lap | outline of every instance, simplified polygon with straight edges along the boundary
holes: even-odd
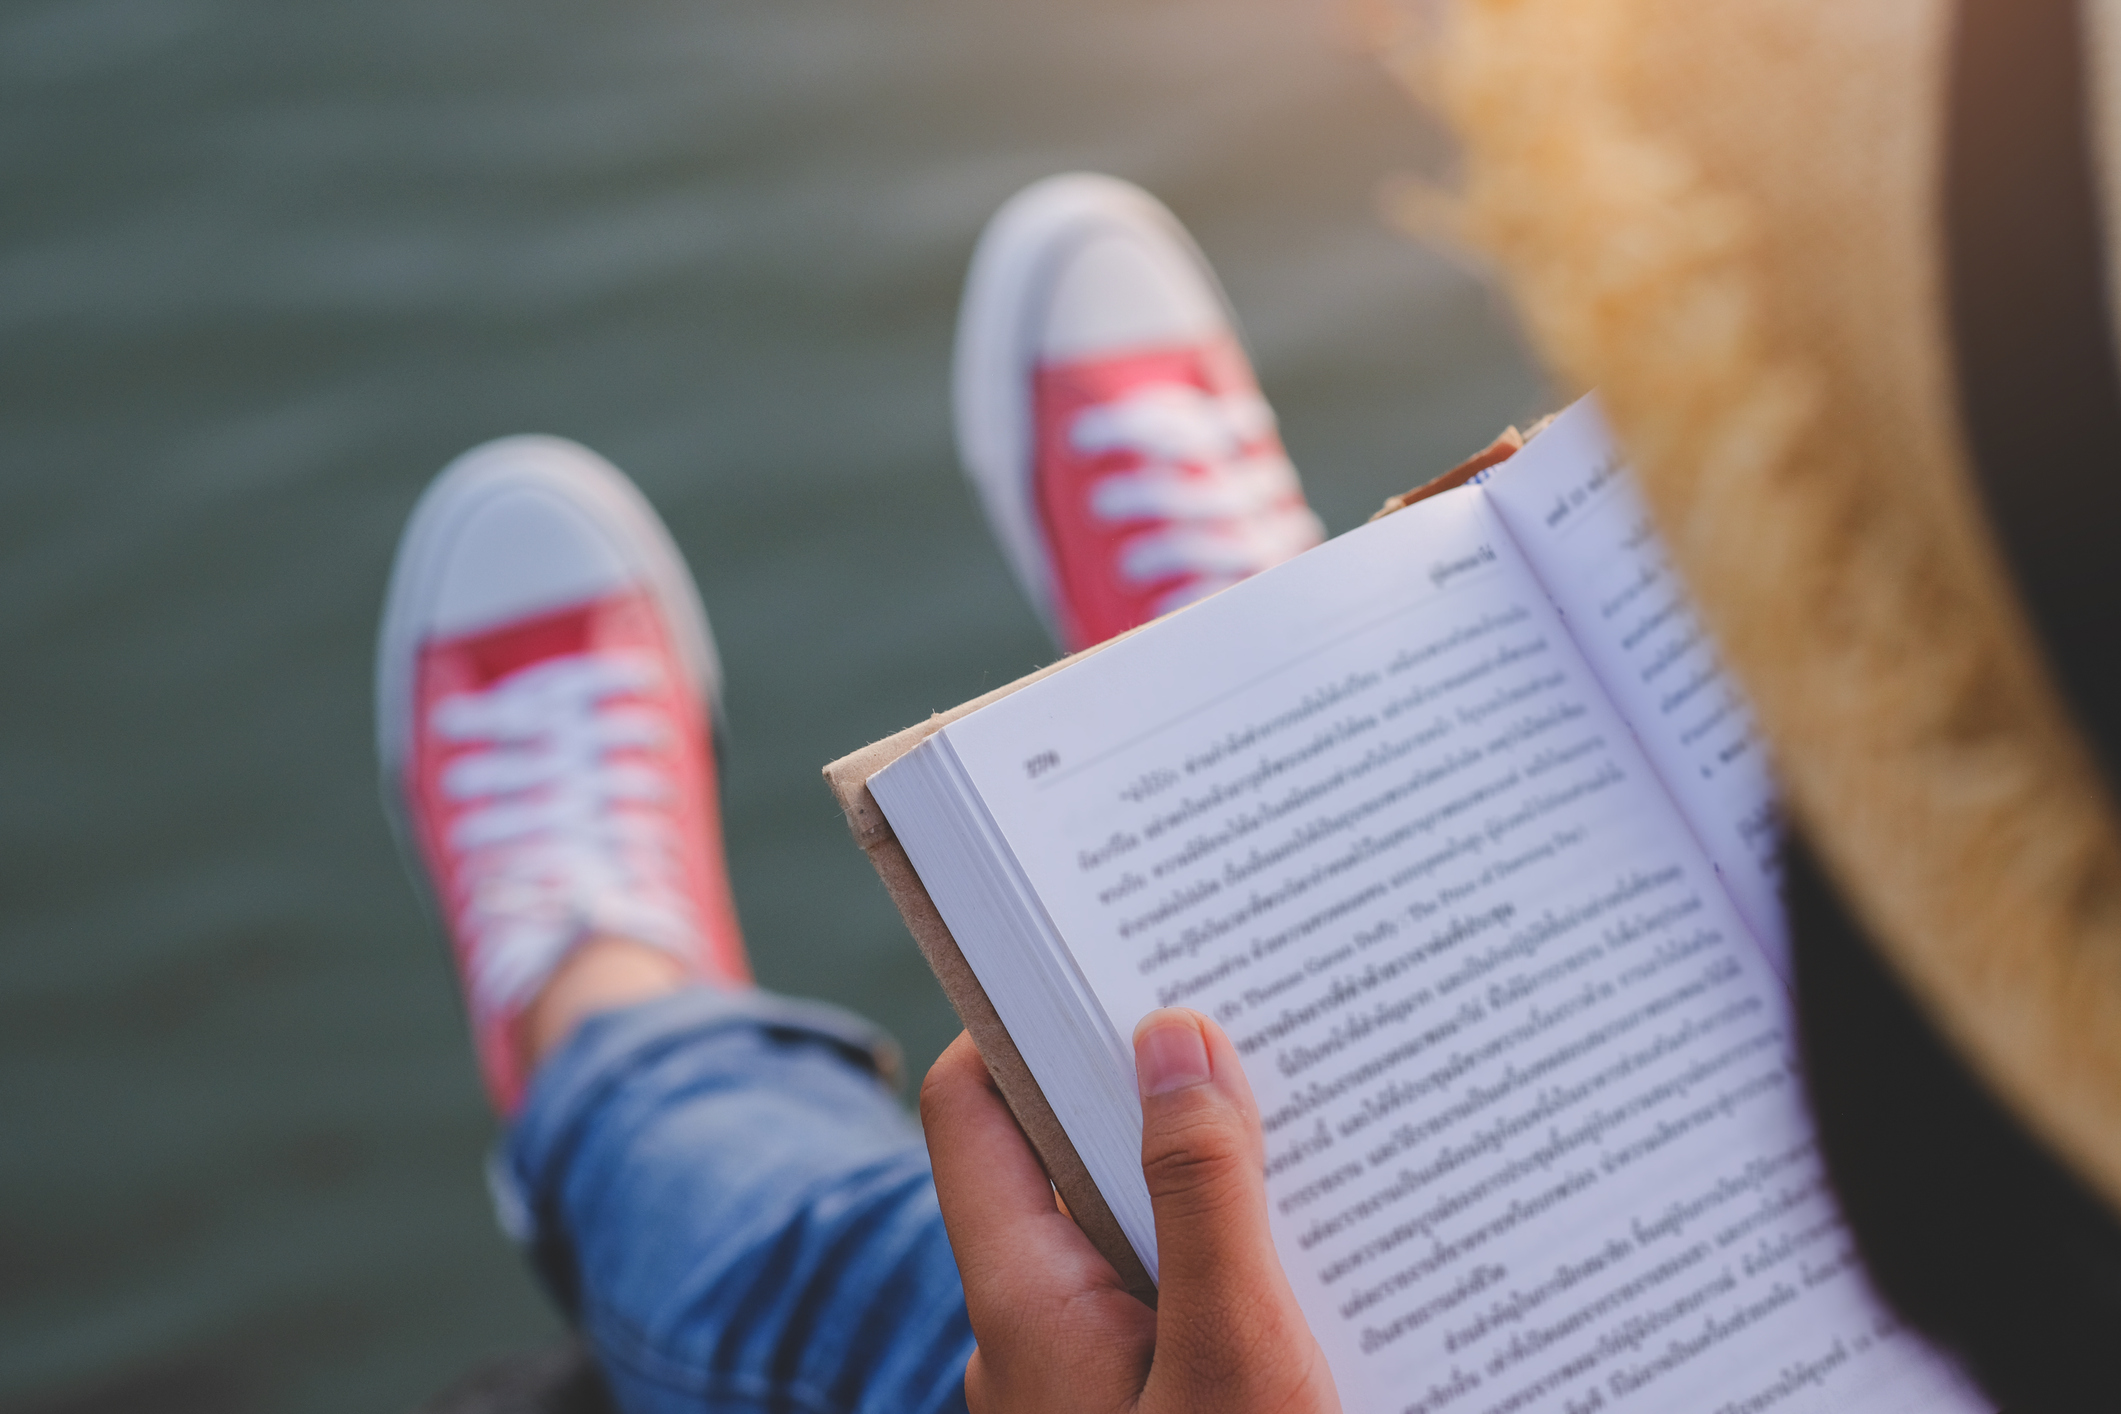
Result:
[[[597,1350],[618,1401],[632,1414],[666,1410],[906,1411],[959,1409],[972,1336],[919,1133],[875,1073],[881,1035],[843,1011],[766,995],[698,989],[591,1020],[542,1070],[509,1140],[504,1183],[520,1201],[521,1228],[544,1276]]]

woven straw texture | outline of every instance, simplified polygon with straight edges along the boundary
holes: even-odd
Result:
[[[1795,812],[1854,909],[1917,997],[2002,1098],[2121,1207],[2121,833],[2089,759],[2059,703],[1984,527],[1957,426],[1938,218],[1951,6],[1932,0],[1803,0],[1718,5],[1691,0],[1460,0],[1401,31],[1394,62],[1457,128],[1466,154],[1457,233],[1499,268],[1540,354],[1564,383],[1598,389],[1681,565],[1759,711]]]

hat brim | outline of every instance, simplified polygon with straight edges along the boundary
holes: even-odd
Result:
[[[1598,389],[1686,575],[1771,739],[1794,817],[1899,978],[1983,1081],[2078,1173],[2121,1209],[2121,831],[2100,773],[2060,694],[1986,524],[1961,429],[1939,224],[1950,6],[1911,0],[1859,5],[1703,6],[1678,0],[1471,0],[1455,9],[1424,76],[1465,142],[1464,232],[1501,267],[1536,346],[1563,379]]]

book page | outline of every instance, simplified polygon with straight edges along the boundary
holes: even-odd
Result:
[[[1971,1409],[1949,1369],[1898,1328],[1870,1294],[1824,1181],[1798,1091],[1787,1000],[1698,845],[1480,490],[1467,487],[1373,524],[1218,596],[944,729],[936,738],[976,789],[1114,1038],[1154,1007],[1181,1003],[1217,1017],[1239,1049],[1263,1112],[1271,1221],[1282,1260],[1351,1411],[1820,1410]],[[1101,1174],[1115,1209],[1143,1201],[1137,1151],[1087,1160]],[[1017,1039],[1048,1093],[1074,1082]]]
[[[1571,407],[1514,457],[1485,476],[1482,485],[1612,701],[1633,731],[1719,872],[1739,912],[1787,981],[1787,929],[1780,900],[1778,812],[1769,762],[1742,691],[1725,672],[1593,400],[1587,397]]]

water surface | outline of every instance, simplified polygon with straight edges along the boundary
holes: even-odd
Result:
[[[1065,167],[1110,170],[1157,190],[1196,231],[1238,304],[1292,451],[1329,526],[1341,530],[1543,402],[1493,297],[1462,269],[1389,233],[1375,211],[1380,179],[1444,162],[1439,141],[1361,52],[1346,12],[1316,0],[792,0],[561,6],[545,0],[382,0],[329,7],[212,0],[16,0],[0,12],[0,821],[0,1407],[48,1411],[405,1410],[481,1356],[549,1339],[556,1322],[487,1217],[478,1164],[490,1136],[438,940],[404,881],[375,803],[368,703],[372,632],[396,532],[427,477],[468,444],[514,430],[575,436],[626,467],[663,511],[701,580],[729,670],[728,820],[740,907],[764,981],[862,1008],[897,1032],[920,1068],[956,1027],[817,778],[826,759],[1033,668],[1051,654],[964,491],[949,442],[946,375],[957,282],[982,220],[1018,185]]]

